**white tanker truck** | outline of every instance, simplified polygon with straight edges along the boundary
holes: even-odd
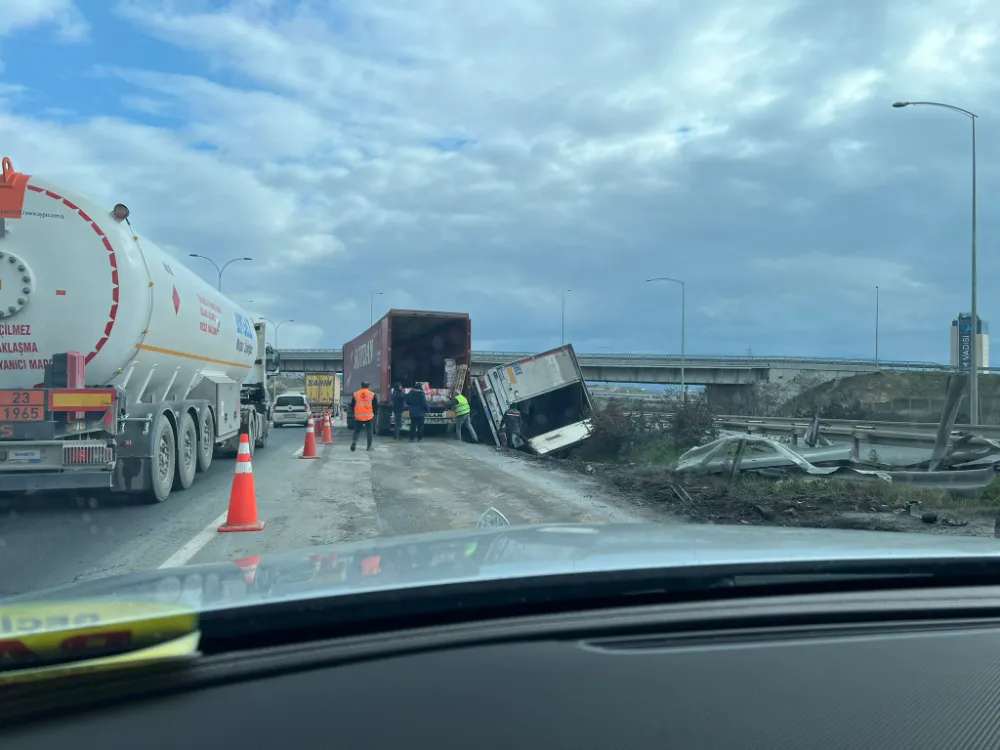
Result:
[[[210,465],[216,450],[235,453],[241,430],[249,433],[251,449],[266,447],[273,412],[268,393],[264,327],[210,285],[147,240],[138,238],[130,226],[128,209],[120,203],[110,211],[82,195],[35,176],[18,173],[5,156],[0,177],[0,492],[87,488],[136,493],[153,502],[163,502],[173,489],[187,489]]]

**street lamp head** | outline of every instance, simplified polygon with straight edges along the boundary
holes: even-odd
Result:
[[[252,261],[252,258],[250,257],[243,257],[242,260],[247,261]]]
[[[195,253],[189,253],[189,257],[201,257],[201,256]]]
[[[892,104],[892,108],[903,108],[911,105],[911,102],[907,101],[897,101]]]

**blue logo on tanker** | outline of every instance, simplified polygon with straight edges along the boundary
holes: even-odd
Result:
[[[234,313],[237,333],[243,337],[252,340],[256,338],[255,330],[252,322],[244,316],[238,313]]]

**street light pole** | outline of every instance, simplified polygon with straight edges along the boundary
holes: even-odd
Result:
[[[970,339],[970,347],[972,374],[970,380],[970,415],[972,419],[971,424],[978,426],[980,418],[978,378],[980,366],[980,356],[981,349],[979,342],[980,322],[978,316],[978,264],[977,241],[977,170],[976,147],[976,116],[971,116],[972,130],[972,204],[971,227],[972,238],[971,287],[971,312],[973,323],[973,330]]]
[[[278,334],[280,327],[286,323],[294,322],[294,319],[286,319],[278,323],[275,327],[275,350],[278,350]]]
[[[562,301],[561,324],[561,344],[565,346],[565,296],[567,292],[571,292],[573,290],[567,289],[562,292]]]
[[[948,109],[959,113],[969,118],[971,122],[972,167],[971,172],[972,186],[971,197],[972,203],[971,224],[971,307],[972,329],[970,339],[970,385],[969,389],[970,421],[971,425],[978,425],[980,416],[978,378],[980,366],[978,337],[980,328],[978,313],[978,263],[977,240],[977,183],[976,122],[979,116],[968,110],[952,105],[939,102],[925,101],[899,101],[892,104],[894,108],[923,105]]]
[[[253,259],[249,257],[240,257],[232,259],[227,262],[220,268],[216,262],[207,256],[195,253],[189,253],[189,257],[192,257],[204,259],[211,263],[217,269],[218,278],[217,289],[221,292],[222,277],[224,271],[231,263],[242,261],[250,261]]]
[[[875,363],[876,369],[879,369],[879,286],[875,286],[876,296],[875,325]]]
[[[374,320],[373,315],[374,296],[384,294],[381,292],[370,292],[370,326],[373,325]]]
[[[686,351],[685,353],[686,341],[686,285],[684,281],[669,277],[655,277],[645,280],[649,282],[665,281],[678,284],[681,288],[681,384],[683,396],[686,401],[687,389],[685,368]]]
[[[261,316],[259,319],[266,322],[273,326],[274,332],[274,347],[276,351],[278,348],[278,332],[281,326],[289,322],[294,322],[294,319],[287,319],[280,322],[276,324],[271,320],[265,317]]]

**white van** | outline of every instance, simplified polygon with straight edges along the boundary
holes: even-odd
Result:
[[[311,407],[304,393],[284,393],[277,396],[274,402],[273,415],[274,426],[282,426],[293,424],[305,427],[311,414]]]

